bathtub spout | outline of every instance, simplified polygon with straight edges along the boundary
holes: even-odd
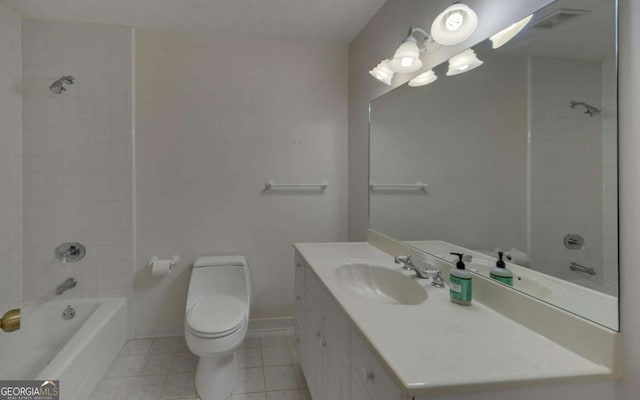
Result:
[[[57,286],[56,291],[56,295],[60,295],[64,293],[67,290],[73,288],[77,285],[77,280],[74,278],[67,278],[63,283]]]

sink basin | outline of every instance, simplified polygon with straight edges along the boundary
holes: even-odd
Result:
[[[395,271],[381,266],[370,265],[365,263],[353,263],[340,266],[335,272],[336,278],[344,288],[366,299],[388,304],[405,305],[415,305],[423,303],[427,298],[426,290],[411,277],[405,275],[399,271]]]

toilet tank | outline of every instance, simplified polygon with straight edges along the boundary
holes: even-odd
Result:
[[[248,305],[250,304],[251,288],[250,274],[246,260],[243,256],[222,256],[220,257],[199,257],[194,263],[192,270],[188,292],[187,305],[187,310],[202,296],[215,294],[232,296],[237,298]]]

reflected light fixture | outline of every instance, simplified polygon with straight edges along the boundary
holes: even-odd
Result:
[[[410,73],[419,70],[423,65],[420,59],[421,51],[417,44],[417,41],[413,35],[413,29],[409,35],[396,51],[390,63],[390,66],[393,71],[399,73]]]
[[[522,29],[524,29],[533,17],[533,13],[501,31],[490,37],[492,44],[493,49],[497,49],[505,44],[518,34]]]
[[[479,60],[476,55],[473,49],[469,48],[463,52],[453,57],[449,61],[449,67],[446,76],[452,76],[457,75],[474,69],[482,65],[483,61]]]
[[[478,25],[478,19],[477,15],[471,8],[461,3],[457,3],[450,6],[437,16],[432,25],[431,30],[431,37],[438,43],[442,45],[454,45],[462,42],[469,38],[476,30]]]
[[[394,71],[391,68],[390,64],[390,60],[387,59],[382,61],[374,68],[369,72],[372,76],[381,82],[387,85],[391,85],[391,81],[394,75]]]
[[[410,80],[408,83],[409,86],[414,87],[424,86],[429,84],[435,82],[438,78],[432,69],[431,69],[423,73]]]

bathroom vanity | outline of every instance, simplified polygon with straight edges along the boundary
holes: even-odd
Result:
[[[418,279],[413,272],[403,271],[390,254],[368,243],[295,244],[295,310],[297,351],[313,400],[351,400],[430,399],[455,392],[499,391],[517,387],[536,386],[613,379],[615,375],[615,350],[611,350],[610,359],[593,354],[579,354],[553,341],[531,328],[486,305],[492,302],[486,284],[495,285],[494,297],[501,296],[502,287],[481,277],[473,277],[479,295],[468,308],[450,303],[448,287],[438,288],[431,286],[431,279]],[[448,277],[448,264],[433,258],[434,263]],[[541,314],[522,302],[523,313]],[[569,323],[583,323],[580,318],[565,313],[567,318],[576,318]],[[585,321],[587,329],[605,329]],[[508,289],[508,295],[524,296]],[[551,307],[540,302],[537,306]]]

